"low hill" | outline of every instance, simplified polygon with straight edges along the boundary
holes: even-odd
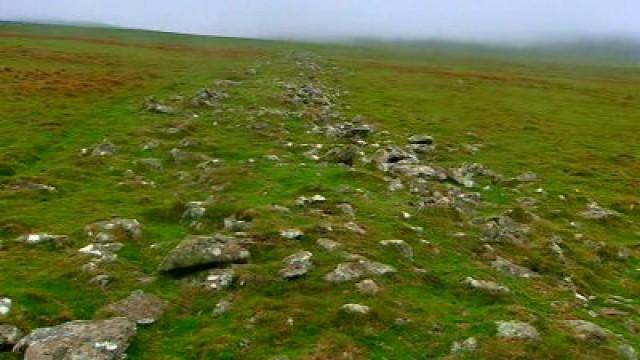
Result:
[[[633,62],[569,56],[519,55],[472,47],[347,44],[326,45],[207,37],[107,28],[1,24],[0,35],[0,324],[0,359],[38,359],[45,354],[78,354],[94,359],[235,359],[632,359],[640,343],[640,220],[639,67]]]

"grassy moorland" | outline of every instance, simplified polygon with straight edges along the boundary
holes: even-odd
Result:
[[[128,352],[129,359],[268,359],[283,355],[291,359],[422,359],[445,358],[494,359],[622,359],[621,346],[640,348],[640,65],[626,61],[484,52],[472,48],[317,45],[190,36],[127,30],[0,24],[0,297],[12,299],[11,312],[0,320],[26,331],[74,320],[107,317],[102,308],[140,288],[169,302],[167,312],[154,324],[141,326]],[[223,220],[231,216],[249,220],[250,260],[234,266],[235,279],[230,288],[215,292],[192,285],[187,274],[157,272],[161,260],[189,234],[228,233]],[[405,147],[408,137],[418,134],[433,135],[435,150],[417,156],[419,162],[452,171],[464,164],[479,163],[501,175],[501,180],[479,175],[470,189],[452,180],[417,179],[382,171],[366,160],[390,143]],[[83,230],[86,224],[114,217],[138,219],[144,235],[124,241],[116,259],[87,270],[91,256],[77,252],[91,242]],[[354,281],[335,283],[324,279],[345,257],[325,249],[315,241],[321,237],[336,240],[347,251],[395,267],[395,275],[373,277],[381,289],[374,297],[359,293]],[[376,131],[364,139],[328,137],[316,130],[349,121],[358,114]],[[303,277],[284,281],[278,273],[284,258],[301,249],[313,252],[313,268]],[[487,240],[486,217],[506,213],[518,224],[506,233],[528,228],[525,241],[514,242],[506,235]],[[532,324],[540,334],[537,339],[523,340],[498,338],[495,322],[514,320]],[[601,339],[579,340],[563,320],[585,319],[610,332]],[[530,278],[513,277],[490,266],[497,255],[540,274]],[[41,232],[69,236],[65,244],[26,244],[15,241],[21,235]],[[333,163],[322,156],[334,147],[357,146],[353,167]],[[194,106],[187,100],[204,87],[225,93],[213,106]],[[331,105],[291,100],[304,84],[322,93]],[[188,202],[209,200],[204,215],[194,224],[182,218]],[[492,281],[511,290],[506,294],[463,285],[466,277]],[[106,138],[117,148],[111,156],[81,155]],[[614,212],[598,220],[580,216],[592,201]],[[378,242],[402,238],[413,250],[411,259]],[[171,114],[157,114],[144,108],[149,95],[176,110]],[[451,354],[452,342],[476,337],[477,350]],[[461,205],[446,192],[454,188],[480,197]],[[450,197],[447,206],[423,206],[436,190]],[[350,314],[340,308],[349,302],[369,306],[368,315]],[[320,193],[327,200],[299,207],[295,200]],[[284,239],[279,232],[293,227],[305,233],[299,240]],[[215,314],[216,305],[225,298],[233,304],[227,313]],[[389,191],[390,176],[405,183],[405,189]],[[527,171],[538,175],[531,182],[512,179]],[[140,165],[139,159],[159,159],[160,167]],[[0,359],[18,359],[20,355],[0,351]],[[176,161],[170,150],[177,148],[187,156]],[[353,216],[340,210],[345,202],[355,210]],[[364,232],[344,225],[353,221]],[[308,158],[315,148],[320,160]],[[109,281],[96,285],[99,274]]]

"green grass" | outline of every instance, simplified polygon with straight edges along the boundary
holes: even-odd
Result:
[[[14,299],[14,311],[4,321],[28,330],[69,320],[93,318],[98,309],[140,287],[171,302],[170,311],[155,325],[141,327],[129,353],[129,359],[263,359],[286,354],[292,359],[446,359],[452,342],[476,335],[481,347],[468,358],[616,359],[615,347],[623,340],[640,349],[640,338],[624,322],[639,322],[640,166],[639,65],[613,61],[513,56],[476,49],[386,47],[302,44],[204,37],[126,30],[2,24],[0,36],[0,185],[29,180],[56,186],[57,192],[0,190],[0,295]],[[479,162],[510,178],[530,169],[540,176],[538,183],[480,190],[488,205],[479,212],[489,216],[517,206],[518,197],[533,197],[540,201],[529,247],[495,246],[501,255],[542,272],[542,279],[518,280],[496,273],[484,259],[477,231],[451,209],[414,210],[408,192],[388,193],[381,172],[361,165],[352,170],[304,159],[302,143],[332,144],[330,140],[307,132],[308,120],[255,115],[261,107],[297,110],[281,100],[277,81],[292,81],[300,71],[290,54],[320,54],[323,69],[314,81],[349,92],[340,100],[348,117],[361,113],[399,145],[416,132],[434,135],[438,148],[432,159],[440,166],[458,166],[465,162]],[[204,233],[221,231],[224,217],[245,212],[253,214],[252,236],[256,239],[251,262],[237,271],[245,283],[220,294],[191,289],[176,279],[154,271],[165,254],[192,230],[179,221],[184,202],[206,199],[211,194],[216,200],[206,216]],[[91,277],[79,269],[88,260],[76,252],[89,241],[81,234],[85,224],[113,216],[137,218],[144,224],[144,238],[126,243],[117,262],[104,268],[116,279],[106,291],[88,283]],[[353,283],[330,284],[322,277],[343,260],[322,250],[314,241],[323,236],[342,242],[347,250],[397,267],[399,274],[378,280],[384,291],[373,299],[356,293]],[[226,89],[230,96],[217,110],[199,110],[199,119],[153,114],[143,111],[144,98],[153,95],[164,100],[176,95],[190,96],[216,79],[241,79],[241,85]],[[179,170],[196,175],[195,163],[175,164],[168,153],[184,136],[161,135],[157,129],[187,124],[188,136],[198,142],[187,151],[200,152],[224,161],[198,185],[178,178]],[[571,275],[581,291],[597,297],[587,311],[606,307],[609,294],[635,299],[628,318],[590,318],[585,309],[574,307],[574,295],[561,286],[562,277]],[[568,318],[589,319],[623,336],[598,346],[575,342],[556,321]],[[495,338],[495,320],[517,319],[534,322],[543,336],[535,343],[506,342]],[[314,252],[315,269],[305,278],[288,282],[278,279],[282,258],[301,248]],[[164,169],[158,172],[135,171],[157,184],[157,188],[119,186],[136,159],[149,157],[163,159]],[[72,243],[66,248],[22,246],[10,240],[29,231],[69,234]],[[465,276],[493,279],[511,288],[511,295],[498,298],[460,287]],[[577,216],[590,199],[623,214],[616,221],[586,221]],[[349,201],[357,211],[356,222],[369,231],[361,237],[338,229],[347,220],[333,205]],[[115,156],[107,159],[83,158],[78,153],[107,137],[119,147]],[[328,198],[324,216],[292,205],[297,197],[320,193]],[[415,248],[413,262],[379,246],[378,240],[404,239]],[[545,243],[550,234],[562,235],[568,263],[557,262]],[[345,315],[338,310],[343,303],[365,303],[374,310],[366,319]],[[303,240],[294,244],[278,237],[279,230],[296,226],[306,231]],[[597,252],[575,237],[570,221],[578,221],[586,238],[606,245]],[[218,300],[232,296],[233,311],[218,317],[211,313]],[[624,261],[612,256],[620,247],[631,248],[632,258]],[[272,203],[292,207],[288,215],[269,210]],[[159,148],[143,152],[141,145],[152,138],[159,142]],[[463,150],[462,144],[483,144],[474,156]],[[283,159],[281,166],[262,158],[275,153]],[[332,223],[338,230],[327,234],[318,224]],[[150,285],[137,281],[144,276],[158,276]],[[421,235],[407,228],[406,223],[425,228]],[[401,210],[415,214],[408,222],[400,219]],[[245,75],[247,67],[257,67],[258,76]],[[396,325],[395,318],[410,318],[409,324]],[[452,236],[459,230],[468,234],[463,239]],[[0,353],[0,359],[15,359],[15,355]],[[431,240],[431,248],[418,240]]]

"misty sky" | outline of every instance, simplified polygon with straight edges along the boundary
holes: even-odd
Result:
[[[0,19],[8,20],[17,19],[96,22],[131,27],[180,32],[243,37],[305,39],[334,39],[356,37],[371,37],[387,39],[436,39],[522,43],[541,40],[569,39],[586,36],[628,36],[640,39],[640,0],[296,0],[0,0]]]

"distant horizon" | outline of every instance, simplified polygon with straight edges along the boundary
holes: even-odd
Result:
[[[492,45],[523,46],[586,39],[625,39],[640,41],[640,21],[636,20],[640,12],[640,2],[632,0],[613,0],[605,3],[597,0],[569,0],[561,2],[554,0],[485,0],[481,1],[453,0],[444,3],[434,0],[399,0],[392,3],[380,0],[361,1],[357,0],[332,0],[316,1],[274,0],[267,3],[256,0],[245,0],[230,2],[218,0],[186,0],[177,4],[170,0],[94,0],[90,2],[78,0],[23,0],[19,2],[0,3],[0,16],[7,20],[60,23],[80,23],[187,34],[243,38],[324,42],[348,41],[354,39],[369,39],[381,41],[440,41]]]
[[[592,36],[582,35],[560,39],[531,41],[522,44],[499,42],[463,40],[440,38],[390,38],[371,36],[363,36],[341,37],[321,39],[276,37],[267,38],[263,37],[253,37],[178,31],[151,28],[127,26],[103,22],[81,21],[74,21],[51,18],[0,18],[0,23],[19,23],[39,25],[54,25],[119,29],[145,31],[182,35],[244,39],[253,40],[307,42],[316,43],[340,43],[367,42],[367,41],[391,44],[396,43],[435,43],[469,45],[510,49],[527,49],[568,44],[572,45],[586,43],[624,42],[631,43],[640,47],[640,38],[624,35],[596,35]]]

